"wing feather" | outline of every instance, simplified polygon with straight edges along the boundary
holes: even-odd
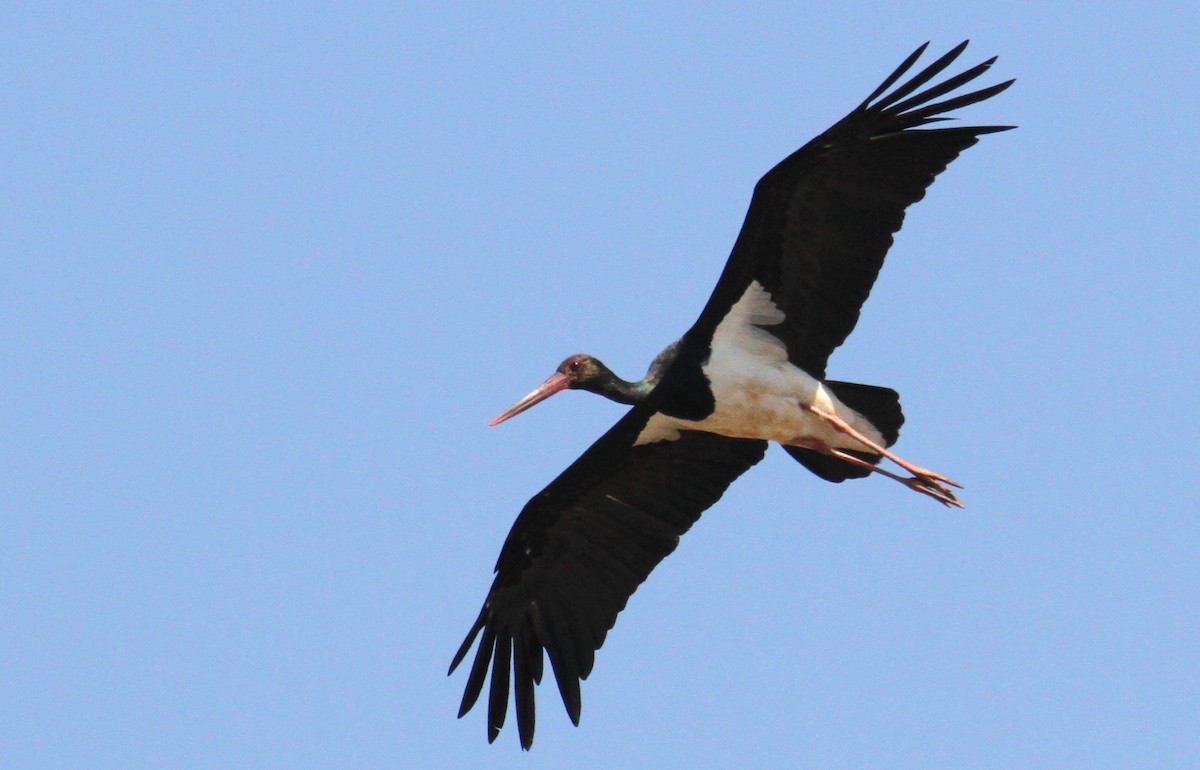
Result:
[[[762,285],[785,315],[783,323],[771,327],[771,333],[785,342],[790,361],[816,377],[823,379],[828,357],[851,333],[897,232],[903,224],[906,208],[922,198],[935,177],[963,150],[977,142],[979,136],[1012,128],[998,125],[921,128],[951,118],[944,113],[988,99],[1011,86],[1011,80],[937,102],[933,102],[978,78],[991,67],[994,57],[913,95],[948,68],[967,46],[965,41],[887,94],[926,49],[922,45],[854,111],[774,167],[757,183],[744,224],[723,274],[695,325],[685,338],[706,340],[753,280]]]
[[[535,719],[532,671],[540,671],[543,652],[547,653],[568,715],[578,724],[581,703],[579,682],[590,674],[596,653],[630,596],[705,510],[717,501],[731,482],[763,457],[766,443],[684,430],[678,439],[634,446],[635,441],[654,410],[647,405],[633,409],[542,492],[529,501],[512,528],[497,563],[497,573],[480,616],[452,661],[451,672],[460,664],[481,630],[480,645],[468,676],[460,717],[476,703],[491,670],[488,710],[488,737],[493,741],[505,721],[510,683],[515,695],[516,719],[523,748],[532,744]]]

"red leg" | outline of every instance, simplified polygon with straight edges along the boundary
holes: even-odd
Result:
[[[823,442],[809,439],[797,444],[836,457],[899,481],[914,490],[930,496],[948,506],[964,507],[947,485],[962,488],[962,485],[940,474],[907,462],[861,434],[837,415],[829,414],[811,405],[801,404],[802,407],[825,420],[838,431],[860,443],[870,452],[888,458],[913,475],[906,478],[829,446]]]

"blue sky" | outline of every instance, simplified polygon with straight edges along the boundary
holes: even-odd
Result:
[[[517,767],[1184,767],[1200,765],[1200,540],[1196,350],[1200,349],[1196,44],[1200,13],[1192,3],[1087,4],[875,3],[501,8],[500,4],[322,6],[10,4],[0,13],[0,187],[0,516],[0,764],[12,768]],[[898,388],[908,417],[898,450],[965,483],[966,511],[950,511],[883,479],[827,485],[776,450],[731,488],[630,601],[584,685],[582,727],[570,727],[553,687],[540,687],[538,739],[524,756],[512,725],[489,747],[482,712],[454,719],[464,679],[444,670],[484,598],[497,552],[519,507],[616,420],[624,408],[581,394],[564,395],[496,429],[485,423],[574,352],[591,351],[629,378],[695,319],[724,262],[758,175],[854,106],[921,41],[942,50],[971,37],[964,64],[1000,55],[989,82],[1018,77],[1018,85],[963,117],[1021,125],[966,152],[911,212],[853,337],[831,360],[830,376]]]

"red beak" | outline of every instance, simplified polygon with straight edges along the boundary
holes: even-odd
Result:
[[[570,387],[575,378],[570,375],[560,372],[556,372],[537,388],[497,416],[488,425],[494,426],[524,411],[555,394]]]

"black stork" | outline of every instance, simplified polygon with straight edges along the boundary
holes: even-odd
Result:
[[[935,102],[987,72],[995,57],[916,93],[961,55],[965,41],[887,94],[928,47],[918,47],[858,108],[770,170],[757,184],[742,228],[714,292],[692,328],[655,358],[644,379],[627,383],[590,355],[569,356],[546,382],[491,421],[498,424],[563,389],[583,389],[634,407],[523,509],[504,543],[484,606],[450,665],[452,674],[482,631],[459,711],[460,718],[475,705],[491,667],[487,723],[490,743],[505,723],[511,683],[521,746],[531,748],[535,722],[534,686],[541,681],[546,652],[570,720],[577,726],[581,708],[580,682],[592,672],[594,656],[632,593],[733,481],[762,458],[772,440],[817,476],[835,482],[881,473],[944,504],[960,506],[949,479],[890,453],[904,419],[895,390],[824,379],[827,359],[852,331],[908,206],[921,199],[938,173],[980,137],[1012,126],[923,127],[949,119],[946,113],[987,99],[1010,87],[1012,80]],[[878,467],[886,457],[908,475]]]

